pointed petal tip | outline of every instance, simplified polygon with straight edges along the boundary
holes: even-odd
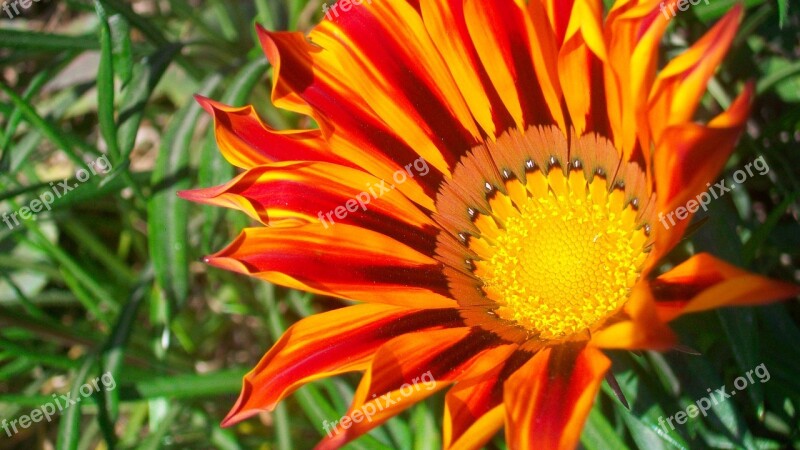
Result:
[[[195,101],[209,114],[213,115],[214,111],[214,106],[215,102],[209,98],[204,96],[200,94],[195,94],[194,97]]]
[[[177,196],[182,199],[194,202],[200,203],[204,203],[211,199],[215,198],[221,193],[221,189],[217,186],[218,187],[203,188],[186,190],[182,190],[177,192]]]
[[[240,399],[221,422],[220,425],[221,427],[226,428],[233,426],[245,420],[258,414],[260,410],[249,409],[244,411],[240,403],[242,403]]]

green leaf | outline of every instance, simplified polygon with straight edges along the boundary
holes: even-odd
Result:
[[[98,116],[100,129],[113,161],[118,163],[120,153],[117,140],[116,126],[114,116],[114,74],[113,53],[111,31],[106,13],[100,2],[95,0],[95,6],[100,25],[99,29],[101,50],[97,76],[98,102]]]
[[[33,106],[20,97],[16,92],[0,80],[0,90],[4,92],[11,100],[21,113],[31,124],[37,128],[49,139],[56,145],[61,148],[70,159],[77,165],[83,167],[84,163],[71,144],[63,135],[58,128],[40,116],[36,111]]]
[[[792,62],[784,58],[773,57],[767,60],[764,65],[764,71],[765,75],[757,82],[756,89],[758,94],[763,94],[774,88],[784,101],[793,103],[800,102],[800,61],[796,61]]]
[[[611,448],[617,450],[626,450],[629,448],[621,438],[618,433],[598,408],[594,407],[590,412],[588,419],[582,431],[581,440],[582,445],[588,450],[603,450]]]
[[[786,22],[788,15],[788,0],[778,0],[779,18],[779,26],[782,30]]]
[[[56,450],[76,450],[80,436],[80,432],[79,428],[81,416],[81,404],[77,403],[67,408],[62,414],[59,424],[59,428],[58,439],[56,443]],[[73,384],[69,394],[72,399],[80,398],[81,394],[80,389],[87,378],[90,370],[92,369],[96,362],[95,356],[91,355],[84,359],[83,365],[72,381]]]
[[[96,37],[92,35],[76,36],[17,30],[0,28],[0,48],[10,48],[16,50],[38,50],[52,52],[52,51],[75,50],[96,50],[100,47]]]
[[[160,48],[134,67],[130,83],[123,90],[119,116],[118,139],[120,146],[122,160],[127,160],[135,145],[136,136],[143,117],[149,99],[173,58],[178,54],[182,47],[176,43]]]
[[[767,240],[775,228],[786,211],[796,200],[800,199],[800,191],[787,196],[777,207],[772,210],[764,222],[750,237],[744,244],[743,255],[744,261],[748,264],[754,260],[758,251]]]
[[[108,22],[111,33],[113,60],[113,72],[121,80],[123,87],[131,80],[133,73],[133,55],[129,24],[125,18],[119,14],[115,14],[109,18]]]
[[[154,192],[147,204],[149,245],[158,284],[164,292],[171,307],[180,307],[187,298],[189,289],[189,253],[188,236],[189,202],[179,198],[176,193],[191,187],[189,175],[189,158],[195,130],[202,108],[195,102],[189,102],[174,116],[168,127],[161,145],[153,175],[152,183]],[[200,90],[202,95],[209,95],[218,87],[222,80],[220,75],[214,74],[205,80]],[[167,320],[171,317],[168,311]]]

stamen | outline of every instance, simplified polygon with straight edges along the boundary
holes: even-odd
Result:
[[[527,130],[521,138],[502,135],[490,147],[475,147],[458,165],[437,198],[435,218],[464,247],[463,252],[453,246],[453,239],[438,239],[437,260],[454,269],[446,274],[455,299],[463,306],[481,305],[484,309],[473,310],[464,318],[468,323],[501,334],[512,342],[583,339],[620,311],[638,280],[652,245],[649,208],[642,208],[640,187],[646,186],[645,176],[634,163],[620,164],[621,155],[609,140],[589,135],[578,138],[574,147],[557,128]],[[524,163],[525,176],[519,178],[511,168]],[[485,173],[499,169],[497,179],[486,180]],[[593,171],[589,179],[583,170],[590,159]],[[608,189],[610,167],[614,176],[612,189]],[[489,157],[494,167],[482,168]],[[465,208],[470,220],[458,213]],[[568,170],[550,170],[557,165]],[[604,157],[594,159],[590,152]],[[469,198],[480,203],[467,204]]]

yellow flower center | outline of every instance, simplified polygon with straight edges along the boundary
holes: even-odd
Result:
[[[591,329],[622,306],[637,280],[646,255],[642,247],[647,238],[643,229],[637,226],[636,212],[632,206],[624,204],[624,192],[620,190],[607,191],[605,180],[597,179],[588,186],[581,171],[572,171],[568,179],[558,167],[546,176],[539,172],[528,177],[526,187],[516,180],[506,183],[508,190],[525,192],[517,201],[498,193],[492,204],[512,204],[512,208],[500,208],[501,214],[494,211],[491,217],[481,216],[475,222],[482,236],[469,244],[482,259],[474,262],[476,275],[483,281],[485,294],[498,304],[497,315],[525,327],[543,339],[561,338]]]
[[[435,219],[445,231],[437,237],[436,258],[443,263],[451,295],[460,303],[462,316],[469,325],[481,327],[516,342],[536,341],[544,346],[548,340],[584,340],[620,311],[640,277],[653,242],[649,232],[656,201],[638,164],[621,161],[621,155],[607,139],[594,135],[568,137],[555,127],[535,127],[522,132],[510,131],[496,140],[471,149],[458,163],[451,178],[442,185],[437,196]]]

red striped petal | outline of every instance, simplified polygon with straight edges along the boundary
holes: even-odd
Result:
[[[661,4],[668,5],[678,0],[659,3],[657,0],[647,2],[627,1],[618,1],[607,15],[605,37],[608,44],[609,61],[605,68],[605,85],[610,125],[613,131],[615,145],[622,150],[626,160],[632,160],[638,138],[638,150],[642,152],[649,180],[651,179],[650,156],[650,138],[649,123],[647,119],[647,102],[650,91],[655,80],[661,38],[669,22],[661,17],[659,10]]]
[[[375,113],[392,129],[398,131],[405,141],[446,175],[459,156],[481,140],[481,134],[474,121],[468,107],[447,67],[426,30],[419,14],[411,5],[397,1],[375,2],[363,4],[331,20],[324,21],[309,34],[310,39],[336,56],[336,62],[347,68],[347,80],[358,85],[359,93],[369,104]]]
[[[762,305],[800,295],[800,286],[769,279],[743,270],[705,253],[696,255],[653,281],[652,288],[657,304],[659,315],[663,321],[670,321],[684,314],[722,307]]]
[[[304,384],[314,380],[347,372],[367,369],[376,351],[388,341],[405,333],[459,326],[462,321],[455,309],[438,309],[412,310],[382,305],[357,305],[311,316],[298,322],[287,330],[281,338],[244,379],[242,392],[236,404],[221,424],[227,427],[260,412],[272,410],[276,404]]]
[[[607,53],[602,33],[602,3],[598,0],[577,0],[573,5],[563,44],[560,48],[558,56],[558,73],[571,123],[579,136],[588,130],[609,136],[607,110],[601,61],[607,61]]]
[[[244,173],[225,185],[211,188],[180,192],[182,197],[190,200],[213,205],[240,209],[266,225],[280,226],[284,223],[320,223],[327,227],[334,227],[338,224],[349,224],[379,232],[406,244],[425,254],[432,254],[436,244],[436,231],[433,222],[413,203],[396,190],[398,182],[420,175],[413,168],[393,180],[383,181],[360,170],[329,163],[311,162],[294,162],[259,166]]]
[[[670,126],[691,121],[701,97],[706,90],[707,83],[718,67],[731,45],[743,13],[742,5],[737,3],[717,24],[689,49],[671,61],[667,65],[658,75],[649,99],[649,119],[655,142],[659,142],[664,134],[669,134],[665,130]]]
[[[396,414],[437,391],[447,387],[466,373],[478,373],[482,370],[490,370],[482,356],[500,343],[496,336],[481,330],[464,327],[430,332],[411,333],[401,336],[387,343],[377,352],[368,372],[363,377],[347,416],[352,416],[354,411],[363,411],[367,405],[373,405],[380,410],[365,422],[355,423],[351,428],[337,427],[334,433],[323,440],[318,448],[337,448],[384,422]]]
[[[232,164],[238,167],[248,169],[252,167],[277,161],[297,160],[324,161],[349,166],[353,166],[350,162],[331,153],[319,130],[302,130],[276,131],[262,122],[251,105],[239,108],[227,106],[201,96],[196,96],[197,100],[213,118],[217,143],[224,157]]]
[[[461,376],[458,383],[449,390],[445,398],[445,407],[443,435],[445,449],[464,448],[481,448],[497,431],[504,421],[504,413],[497,418],[497,408],[503,405],[503,383],[533,355],[524,351],[518,351],[515,345],[499,346],[481,356],[495,367],[478,373],[466,373]]]
[[[479,352],[486,347],[471,339],[473,330],[465,327],[430,332],[406,334],[390,341],[378,350],[370,368],[361,380],[351,406],[346,415],[352,418],[354,411],[376,410],[369,416],[369,420],[353,423],[351,427],[339,426],[321,442],[317,448],[321,449],[338,448],[381,424],[423,399],[451,385],[454,380],[452,372],[457,372],[459,366],[475,355],[471,350]],[[453,365],[446,367],[451,373],[441,373],[442,367],[449,363]]]
[[[514,125],[509,115],[481,63],[479,57],[470,37],[465,20],[463,0],[422,0],[421,5],[422,15],[427,29],[450,71],[473,115],[488,136],[493,138]]]
[[[276,69],[273,91],[273,101],[276,106],[312,115],[318,122],[332,152],[381,179],[391,179],[395,173],[425,154],[419,153],[402,139],[373,111],[368,102],[362,100],[360,86],[341,67],[338,54],[310,43],[301,33],[273,33],[259,28],[259,38],[268,58]],[[442,179],[442,173],[432,169],[429,175],[404,184],[397,188],[415,202],[428,209],[433,209],[436,188]]]
[[[653,163],[657,193],[657,211],[660,223],[655,226],[655,253],[650,260],[653,264],[670,251],[681,238],[693,215],[689,213],[684,220],[676,219],[676,209],[682,207],[686,210],[687,203],[708,190],[708,183],[713,183],[728,159],[744,127],[749,112],[753,94],[753,84],[748,84],[744,91],[734,102],[729,109],[711,121],[707,127],[691,123],[682,124],[670,127],[656,146]],[[706,193],[710,202],[712,199],[710,194]]]
[[[523,130],[529,125],[555,123],[539,85],[530,48],[529,28],[532,29],[526,11],[513,0],[497,0],[490,2],[475,0],[465,0],[464,11],[468,31],[484,68],[518,129]]]
[[[287,287],[341,298],[411,307],[455,307],[455,301],[449,298],[447,282],[438,263],[432,258],[380,233],[350,225],[340,224],[326,229],[323,225],[311,224],[290,228],[261,227],[245,229],[234,242],[218,253],[207,258],[208,263],[220,268],[250,275]]]
[[[599,350],[591,347],[577,348],[571,345],[544,349],[538,353],[505,383],[504,400],[506,404],[506,439],[510,449],[571,450],[576,447],[586,418],[590,410],[601,382],[611,363]]]

